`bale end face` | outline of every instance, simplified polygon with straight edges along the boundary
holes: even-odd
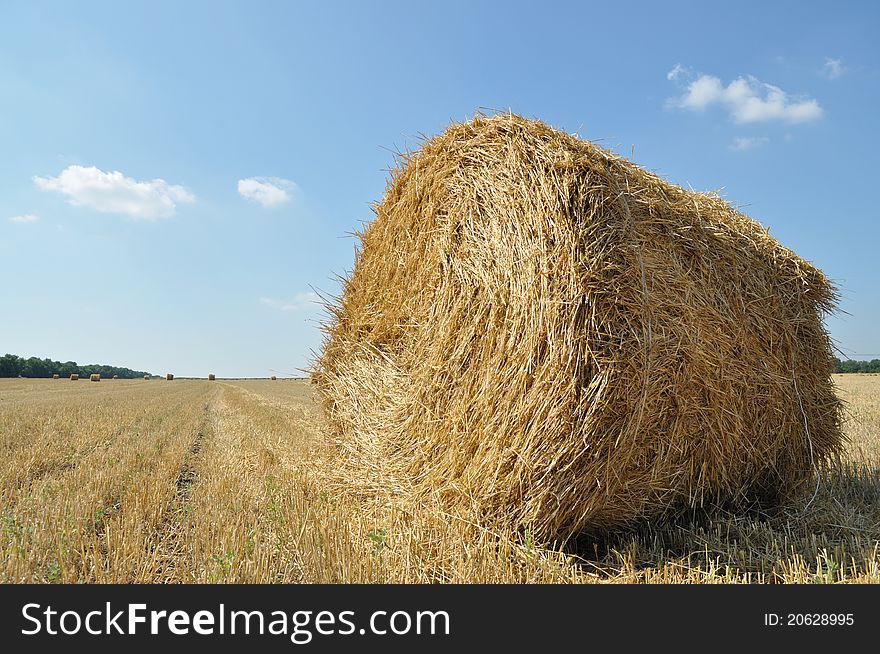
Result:
[[[75,381],[79,380],[79,375],[74,373],[75,374],[71,374],[69,378],[70,380]]]
[[[174,375],[170,373],[167,373],[166,376],[166,380],[169,381],[173,380],[174,379]]]
[[[209,381],[213,381],[217,379],[216,378],[215,374],[212,373],[208,375],[208,379]]]
[[[273,376],[270,377],[270,380],[274,381],[277,380],[277,377],[273,375]]]

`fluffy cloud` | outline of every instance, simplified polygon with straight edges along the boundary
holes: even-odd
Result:
[[[274,177],[254,177],[238,180],[238,192],[244,198],[258,203],[265,207],[272,207],[289,202],[292,194],[296,188],[296,184],[290,180]]]
[[[9,218],[10,222],[23,223],[31,223],[39,221],[39,216],[32,214],[24,214],[22,215],[14,216]]]
[[[769,141],[768,137],[760,136],[762,137],[735,137],[730,147],[732,150],[743,151],[760,147]]]
[[[282,300],[265,297],[260,297],[260,302],[274,309],[285,312],[300,311],[313,309],[315,305],[320,304],[320,298],[315,292],[301,292],[296,294],[292,300]]]
[[[58,192],[68,197],[68,201],[75,206],[90,208],[100,212],[126,215],[136,219],[149,219],[166,218],[174,215],[178,203],[192,203],[196,197],[182,186],[171,185],[161,179],[140,181],[127,177],[119,171],[105,172],[95,167],[72,165],[66,168],[56,177],[33,177],[36,187],[42,190]]]
[[[685,91],[680,97],[671,99],[668,103],[673,107],[690,110],[704,110],[714,105],[719,105],[725,108],[734,121],[741,124],[777,120],[789,123],[798,123],[814,121],[822,117],[824,111],[816,100],[808,98],[792,98],[779,87],[762,82],[752,76],[739,77],[725,86],[718,77],[703,74],[688,83]],[[686,71],[678,64],[667,75],[668,79],[674,81],[680,78]]]
[[[847,69],[842,64],[841,59],[826,58],[826,60],[822,68],[822,72],[828,79],[836,79],[843,75]]]

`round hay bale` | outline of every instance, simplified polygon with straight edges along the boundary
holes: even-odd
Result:
[[[151,375],[147,374],[148,375],[144,375],[143,379],[146,380],[151,380]]]
[[[93,372],[90,376],[90,381],[94,382],[98,382],[102,379],[101,378],[100,374],[94,373]]]
[[[274,381],[277,380],[277,377],[273,375],[273,376],[270,377],[270,380]]]
[[[113,375],[112,379],[115,380],[119,379],[118,375]]]
[[[70,375],[69,379],[73,381],[75,381],[79,380],[79,375],[75,373],[74,373]]]
[[[832,351],[821,317],[835,306],[835,290],[820,270],[779,244],[762,226],[717,197],[680,188],[591,143],[516,115],[498,115],[456,124],[401,161],[360,242],[352,272],[335,307],[313,377],[341,458],[339,469],[349,487],[386,488],[415,499],[434,497],[449,505],[478,510],[481,519],[529,529],[538,539],[563,541],[582,529],[614,527],[688,507],[777,502],[798,494],[841,448],[840,405],[831,385]]]
[[[211,381],[217,380],[215,374],[211,373],[208,376],[208,380]]]
[[[60,375],[58,374],[53,374],[52,377],[53,380],[61,378],[60,377]]]
[[[166,380],[169,381],[173,380],[174,379],[174,375],[170,373],[167,373],[166,376]]]

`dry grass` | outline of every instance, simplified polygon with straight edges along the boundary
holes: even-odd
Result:
[[[527,529],[540,542],[563,541],[583,529],[627,526],[642,518],[715,505],[770,505],[802,491],[840,450],[839,405],[831,387],[832,351],[821,318],[833,305],[834,291],[822,272],[779,244],[763,227],[716,196],[692,192],[673,185],[598,146],[514,115],[496,115],[454,125],[402,160],[363,235],[352,272],[336,305],[315,375],[340,456],[341,486],[361,485],[366,497],[390,489],[418,505],[437,501],[450,512],[491,529]]]
[[[185,380],[173,385],[152,385],[124,379],[113,385],[53,385],[50,380],[0,380],[0,579],[7,582],[383,582],[570,583],[880,582],[880,376],[845,375],[834,377],[850,417],[844,426],[849,440],[840,470],[822,476],[818,487],[774,515],[697,513],[674,524],[649,523],[609,535],[582,535],[561,552],[538,547],[528,533],[493,533],[446,514],[437,505],[405,506],[381,490],[369,499],[345,489],[326,485],[322,468],[334,460],[326,449],[322,418],[308,383],[297,381],[206,382]]]
[[[156,557],[160,556],[164,520],[175,489],[175,482],[190,445],[205,418],[205,408],[212,390],[201,385],[138,385],[128,380],[110,386],[73,385],[56,392],[36,382],[0,385],[0,446],[4,463],[0,477],[0,501],[3,525],[0,577],[10,581],[130,582],[155,579]]]

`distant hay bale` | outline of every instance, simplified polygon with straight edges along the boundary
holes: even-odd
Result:
[[[151,375],[147,374],[142,378],[145,380],[151,380]]]
[[[214,381],[216,378],[215,374],[212,373],[208,375],[208,380],[210,381]]]
[[[58,374],[53,374],[52,377],[53,381],[55,379],[59,379],[60,377],[60,375]]]
[[[115,380],[119,379],[118,375],[113,375],[112,379]]]
[[[684,190],[589,142],[514,115],[496,115],[454,125],[402,160],[361,239],[353,270],[325,328],[326,336],[313,376],[339,453],[342,482],[367,490],[383,488],[414,499],[434,497],[451,507],[474,508],[485,521],[529,529],[537,539],[565,540],[584,528],[611,528],[688,507],[779,502],[796,496],[841,449],[840,410],[831,382],[832,352],[821,318],[835,306],[835,290],[820,270],[782,246],[760,225],[715,195]]]
[[[98,382],[102,379],[101,378],[100,374],[94,373],[93,372],[90,376],[90,381],[94,382]]]
[[[274,381],[278,378],[274,375],[270,377],[270,380]]]
[[[167,373],[166,376],[166,380],[169,381],[173,380],[174,379],[174,375],[170,373]]]
[[[71,374],[69,379],[73,381],[75,381],[79,380],[79,375],[75,373],[73,374]]]

